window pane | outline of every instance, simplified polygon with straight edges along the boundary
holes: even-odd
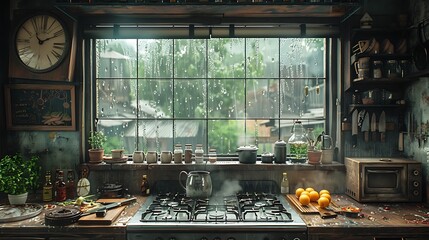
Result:
[[[208,82],[209,89],[208,93],[208,106],[209,118],[221,117],[222,118],[235,118],[244,117],[244,80],[238,79],[227,79],[219,80],[213,79]]]
[[[245,76],[244,67],[245,58],[244,45],[244,39],[240,39],[234,38],[230,39],[219,38],[215,39],[211,39],[208,43],[209,52],[208,57],[208,76],[211,78],[242,78]]]
[[[260,79],[256,80],[247,80],[247,94],[246,96],[248,105],[247,106],[247,116],[254,118],[278,118],[279,114],[279,94],[277,86],[278,84],[278,80],[272,79]]]
[[[174,118],[200,118],[206,116],[206,103],[205,105],[206,100],[205,95],[206,92],[205,85],[206,87],[205,80],[201,79],[192,79],[188,80],[175,80],[174,85]]]
[[[209,148],[213,148],[217,150],[217,154],[236,154],[237,147],[245,144],[245,120],[208,120],[208,134]]]
[[[135,79],[126,79],[128,80],[120,79],[110,79],[104,80],[98,80],[97,85],[97,117],[122,118],[136,118],[136,88]]]
[[[246,63],[247,69],[246,77],[265,77],[272,78],[278,77],[279,73],[279,63],[278,65],[279,57],[279,39],[273,38],[256,38],[252,39],[246,39]]]
[[[157,80],[151,79],[140,79],[138,85],[139,99],[139,118],[172,118],[173,92],[173,81],[166,79],[167,80],[161,79]]]
[[[101,119],[98,123],[98,130],[103,131],[107,139],[106,143],[104,145],[105,154],[110,154],[112,149],[124,149],[126,153],[131,153],[134,151],[136,142],[135,131],[131,131],[135,128],[136,121],[126,120],[107,120]]]
[[[136,40],[97,40],[97,67],[96,76],[99,78],[128,78],[137,76],[136,71]]]
[[[138,72],[138,76],[142,78],[172,78],[173,66],[173,56],[172,52],[173,48],[173,40],[155,39],[146,39],[144,40],[138,40],[139,58]]]
[[[206,76],[206,65],[207,61],[206,54],[206,40],[202,39],[182,39],[178,40],[174,40],[174,73],[175,77],[182,78],[188,77],[193,78],[202,78]]]
[[[182,144],[182,148],[184,149],[185,144],[192,144],[194,150],[196,145],[197,144],[203,144],[203,148],[207,146],[206,141],[206,126],[205,121],[201,120],[177,120],[174,124],[174,143]]]

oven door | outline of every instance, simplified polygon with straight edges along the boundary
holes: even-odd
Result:
[[[392,166],[382,165],[364,165],[362,171],[363,174],[362,179],[362,187],[363,185],[362,194],[363,198],[367,199],[375,197],[378,200],[393,200],[391,201],[406,200],[407,198],[407,172],[406,165],[396,165]]]

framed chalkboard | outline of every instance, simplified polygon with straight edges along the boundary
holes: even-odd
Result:
[[[7,128],[11,130],[68,130],[72,131],[75,130],[75,87],[71,85],[58,85],[36,84],[11,84],[5,86],[5,95]]]

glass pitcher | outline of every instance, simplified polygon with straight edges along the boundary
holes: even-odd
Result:
[[[305,130],[301,122],[299,121],[295,121],[292,130],[292,134],[288,141],[288,147],[290,155],[289,158],[293,161],[300,161],[298,162],[304,161],[304,163],[307,158],[307,152],[308,142],[306,136]]]

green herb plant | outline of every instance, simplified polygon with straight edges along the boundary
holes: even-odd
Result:
[[[39,157],[35,156],[32,156],[28,159],[24,159],[21,154],[18,153],[12,156],[7,155],[3,157],[0,161],[0,192],[2,192],[13,195],[22,194],[28,192],[28,191],[37,189],[39,186],[39,182],[41,170],[41,167],[39,163]]]
[[[93,149],[103,149],[103,146],[106,141],[107,141],[107,137],[105,136],[103,132],[99,131],[92,131],[91,130],[90,135],[88,138],[88,142],[90,145],[92,150]]]

